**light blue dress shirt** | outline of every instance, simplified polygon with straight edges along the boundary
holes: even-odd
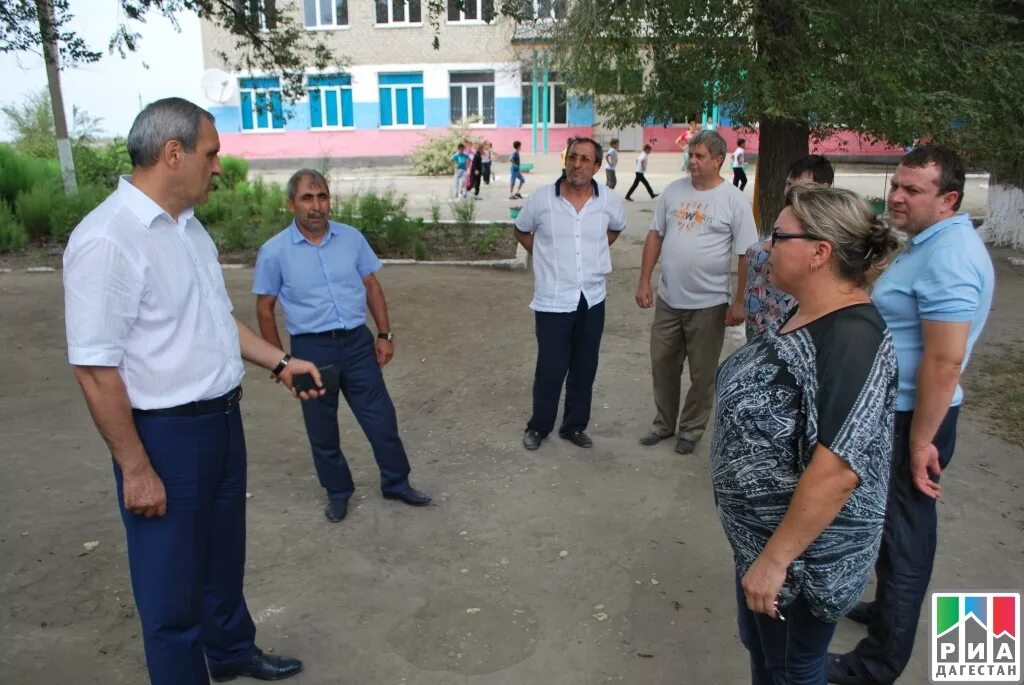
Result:
[[[896,411],[912,411],[915,406],[916,380],[923,350],[923,341],[920,324],[921,320],[944,322],[970,322],[968,340],[961,369],[966,368],[971,352],[981,333],[991,307],[994,288],[994,269],[986,248],[966,214],[958,214],[935,224],[912,238],[906,251],[897,257],[876,283],[872,292],[872,299],[883,317],[893,337],[899,368],[899,391]],[[959,406],[963,398],[962,390],[958,384],[950,406]]]
[[[258,295],[273,295],[278,297],[285,317],[286,327],[290,335],[313,333],[337,329],[352,329],[365,324],[367,311],[364,278],[380,269],[382,265],[362,234],[354,227],[330,221],[328,231],[319,245],[311,244],[293,223],[270,239],[259,249],[252,292]]]

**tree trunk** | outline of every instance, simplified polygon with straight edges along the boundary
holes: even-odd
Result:
[[[65,115],[60,80],[59,55],[57,47],[57,33],[54,26],[52,0],[36,0],[36,4],[47,74],[48,84],[54,119],[54,127],[60,167],[66,194],[70,196],[77,192],[77,182],[71,143],[69,138]]]
[[[760,122],[760,130],[755,195],[758,205],[755,212],[759,218],[759,233],[763,236],[770,234],[775,221],[785,204],[784,188],[789,166],[795,161],[809,155],[809,127],[807,123],[766,118]]]
[[[984,240],[996,246],[1003,246],[1018,249],[1024,248],[1024,179],[1021,174],[1005,173],[1001,175],[994,172],[990,174],[987,204],[988,215],[980,228],[980,232]]]

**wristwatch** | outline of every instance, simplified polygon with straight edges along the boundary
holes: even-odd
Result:
[[[279,375],[284,369],[288,364],[291,359],[291,355],[286,353],[272,371],[272,373],[275,377]]]
[[[389,341],[389,342],[393,341],[394,337],[393,332],[380,332],[377,334],[377,338]]]

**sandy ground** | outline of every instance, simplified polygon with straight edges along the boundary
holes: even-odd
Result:
[[[739,684],[747,680],[746,656],[737,640],[731,554],[712,507],[705,441],[691,457],[676,455],[669,441],[651,449],[636,444],[652,417],[647,333],[651,314],[632,303],[641,243],[651,204],[629,205],[630,232],[613,247],[616,270],[609,282],[608,314],[591,429],[596,448],[582,451],[554,437],[535,453],[519,445],[529,407],[534,353],[530,274],[471,268],[395,266],[381,272],[397,336],[397,357],[385,371],[413,466],[413,483],[435,496],[435,505],[418,510],[379,497],[377,472],[366,442],[346,410],[341,435],[359,487],[347,521],[326,523],[297,404],[259,370],[250,368],[243,405],[250,456],[247,592],[261,647],[305,659],[306,671],[291,682],[298,684],[455,685]],[[0,346],[8,360],[0,387],[0,432],[7,475],[0,488],[0,680],[21,685],[59,683],[145,683],[143,652],[128,577],[123,530],[117,515],[111,465],[65,362],[60,274],[0,273]],[[961,422],[956,457],[945,478],[934,589],[1019,589],[1024,575],[1024,505],[1021,498],[1023,450],[989,436],[990,420],[968,406]],[[978,355],[1000,343],[1024,345],[1024,274],[999,256],[995,311]],[[251,270],[224,272],[237,311],[252,324]],[[928,621],[922,620],[915,657],[901,684],[926,683]],[[851,647],[862,633],[857,625],[843,621],[833,644],[837,650]],[[738,328],[727,342],[727,352],[738,344]],[[100,543],[86,554],[83,542]]]

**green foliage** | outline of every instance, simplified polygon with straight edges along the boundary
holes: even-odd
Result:
[[[419,241],[414,244],[414,258],[418,261],[423,261],[427,259],[427,250],[426,246],[423,242]]]
[[[456,151],[459,143],[467,143],[474,148],[484,140],[478,136],[471,135],[467,129],[452,127],[446,132],[431,135],[413,150],[412,161],[414,173],[421,175],[444,175],[453,172],[453,164],[451,157]]]
[[[493,254],[507,234],[507,230],[498,225],[491,225],[487,230],[479,234],[474,238],[473,245],[477,252],[483,255],[488,255]]]
[[[432,196],[430,202],[431,220],[434,225],[439,224],[441,220],[441,206],[440,201],[436,196]]]
[[[460,224],[464,226],[469,226],[474,222],[476,210],[476,201],[468,196],[460,198],[454,198],[449,201],[449,205],[453,218]]]
[[[42,89],[27,96],[26,100],[21,104],[0,107],[0,111],[6,119],[7,124],[14,134],[14,145],[19,151],[34,157],[43,158],[56,158],[57,152],[55,130],[51,100],[47,89]],[[85,145],[91,143],[99,132],[101,120],[91,116],[76,107],[73,111],[70,136],[73,145]]]
[[[243,158],[232,156],[222,156],[220,160],[222,172],[217,182],[218,188],[223,188],[230,189],[235,187],[239,182],[247,180],[249,168],[249,162]]]
[[[353,226],[361,231],[373,248],[379,252],[406,254],[418,251],[419,239],[424,229],[424,220],[410,218],[407,213],[407,197],[399,194],[392,186],[381,192],[372,189],[351,194],[340,201],[336,199],[332,204],[331,219]]]
[[[53,215],[52,211],[55,197],[62,196],[62,190],[57,186],[41,184],[19,192],[15,200],[14,207],[17,218],[33,240],[44,240],[51,235],[53,224]]]
[[[105,200],[110,193],[110,189],[101,185],[79,185],[77,193],[71,196],[65,195],[62,189],[57,190],[52,199],[51,222],[49,236],[59,241],[66,240],[70,233],[81,221],[84,217]]]
[[[56,160],[49,160],[39,159],[18,153],[14,148],[8,145],[0,144],[0,198],[14,205],[18,194],[40,186],[53,187],[61,183],[59,166]]]
[[[270,237],[287,226],[291,219],[286,206],[286,191],[280,184],[266,183],[260,178],[252,182],[240,180],[232,186],[219,188],[211,192],[207,203],[196,207],[196,214],[210,233],[221,250],[231,251],[258,247]]]
[[[124,141],[118,138],[104,146],[78,145],[73,148],[73,154],[78,184],[99,186],[111,190],[116,188],[120,177],[131,173],[132,167],[128,152]]]
[[[11,206],[7,201],[0,199],[0,252],[4,252],[19,249],[25,246],[29,241],[28,235],[24,228],[18,220]]]

